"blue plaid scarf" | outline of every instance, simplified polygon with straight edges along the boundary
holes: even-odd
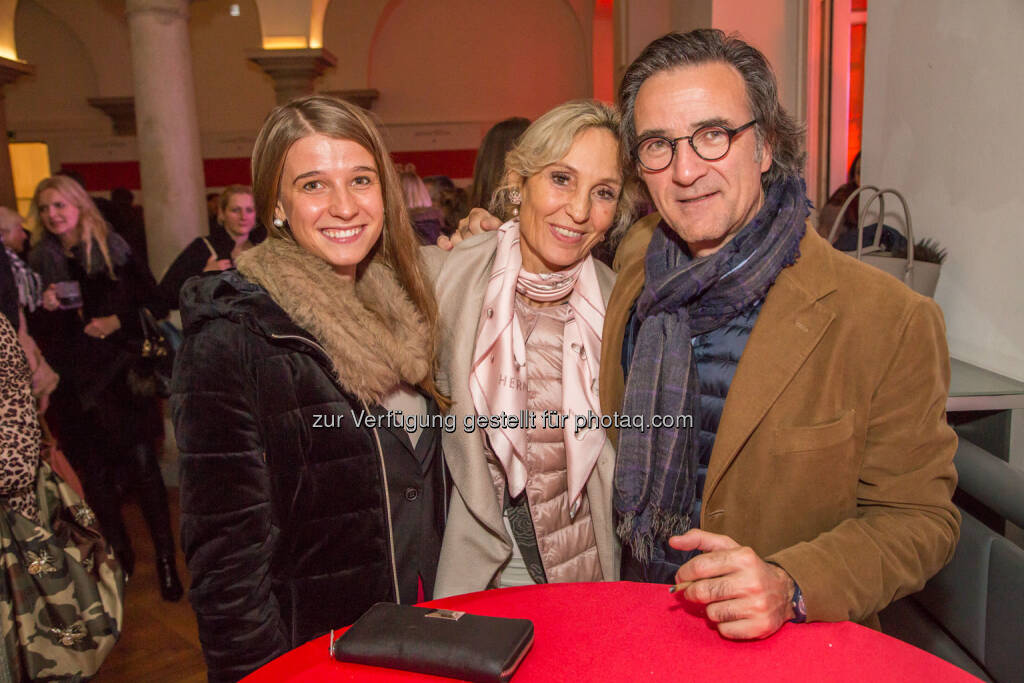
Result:
[[[627,416],[643,415],[648,422],[653,415],[692,415],[695,427],[699,425],[700,388],[690,339],[716,329],[765,296],[782,269],[796,262],[809,208],[802,179],[782,179],[768,188],[761,211],[730,241],[711,256],[692,259],[680,238],[662,221],[651,240],[645,258],[645,287],[637,301],[636,316],[639,328],[625,391],[623,410]],[[613,505],[618,519],[617,534],[641,563],[649,563],[654,543],[688,530],[695,503],[698,460],[697,429],[623,429],[620,438],[614,482]]]

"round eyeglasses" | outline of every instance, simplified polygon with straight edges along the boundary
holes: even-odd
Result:
[[[669,167],[674,159],[677,143],[685,139],[697,155],[705,161],[715,161],[725,157],[730,148],[732,139],[737,135],[755,124],[756,120],[751,121],[735,129],[715,125],[702,127],[689,136],[685,136],[672,139],[660,136],[646,137],[637,144],[633,152],[634,158],[648,171],[657,172]]]

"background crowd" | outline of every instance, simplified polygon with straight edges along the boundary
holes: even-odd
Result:
[[[233,681],[333,627],[350,623],[377,601],[408,603],[484,589],[552,582],[631,579],[677,584],[726,638],[767,637],[787,621],[851,619],[877,625],[877,611],[895,596],[915,590],[949,559],[959,520],[951,503],[953,435],[943,418],[941,315],[935,305],[837,255],[810,225],[801,169],[801,131],[779,105],[773,73],[761,53],[720,31],[703,30],[656,40],[627,71],[618,109],[592,100],[563,103],[534,120],[502,120],[484,138],[468,194],[442,175],[424,179],[393,163],[377,125],[364,109],[332,97],[302,96],[269,112],[252,154],[252,186],[232,185],[209,197],[210,232],[187,245],[158,283],[146,264],[144,218],[126,191],[98,203],[75,177],[59,174],[38,183],[28,214],[29,246],[18,214],[0,213],[4,239],[5,344],[18,335],[27,363],[10,361],[23,457],[3,460],[11,506],[29,518],[39,513],[31,489],[39,463],[38,410],[80,478],[86,502],[75,518],[95,517],[125,576],[132,576],[134,551],[119,510],[126,494],[135,494],[154,544],[160,593],[167,602],[182,598],[166,489],[160,470],[164,409],[173,419],[181,469],[181,544],[192,578],[189,592],[211,681]],[[904,430],[902,381],[880,368],[865,382],[819,384],[826,373],[862,366],[867,326],[915,326],[927,348],[894,351],[923,369],[911,411],[921,424]],[[744,419],[726,395],[772,353],[806,353],[739,446],[739,462],[707,488],[719,453]],[[779,322],[832,272],[843,270],[846,285],[834,287],[832,337],[811,349],[768,342],[793,331]],[[573,415],[618,413],[698,416],[699,430],[579,430]],[[773,480],[783,496],[764,495],[768,455],[780,451],[839,452],[834,472],[789,471]],[[563,424],[504,425],[442,434],[434,418],[443,412],[466,418],[532,413],[570,416]],[[367,429],[355,415],[415,415],[415,430],[391,422]],[[637,198],[642,185],[659,214],[634,226],[617,256],[617,240],[647,210]],[[855,296],[861,288],[884,294],[884,310],[867,313]],[[725,520],[709,507],[724,499],[733,515]],[[171,309],[181,309],[181,330],[164,321]],[[802,501],[800,520],[789,513],[791,497]],[[824,415],[853,402],[833,424]]]

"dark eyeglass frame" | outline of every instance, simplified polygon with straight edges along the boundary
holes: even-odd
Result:
[[[662,136],[648,136],[639,141],[634,147],[632,155],[636,162],[648,171],[659,172],[669,167],[673,162],[676,154],[678,142],[686,140],[697,156],[706,161],[716,161],[725,157],[731,148],[732,141],[736,135],[756,124],[758,120],[754,119],[747,123],[733,129],[720,125],[703,126],[690,135],[672,139]],[[721,155],[711,158],[706,157],[700,153],[692,139],[708,129],[718,129],[724,131],[728,137],[728,143]],[[641,162],[639,152],[641,145],[651,140],[663,140],[671,146],[671,153],[665,165],[659,168],[653,168]]]

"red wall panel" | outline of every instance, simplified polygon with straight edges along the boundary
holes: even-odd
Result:
[[[400,152],[392,153],[393,161],[401,164],[412,163],[421,177],[432,175],[447,175],[452,178],[472,178],[477,149],[456,149]],[[141,187],[139,164],[135,161],[120,161],[116,162],[79,162],[62,164],[62,169],[77,172],[84,178],[87,190],[91,192],[107,192],[119,186],[138,191]],[[250,158],[222,158],[203,160],[206,187],[221,187],[233,184],[251,184]]]

